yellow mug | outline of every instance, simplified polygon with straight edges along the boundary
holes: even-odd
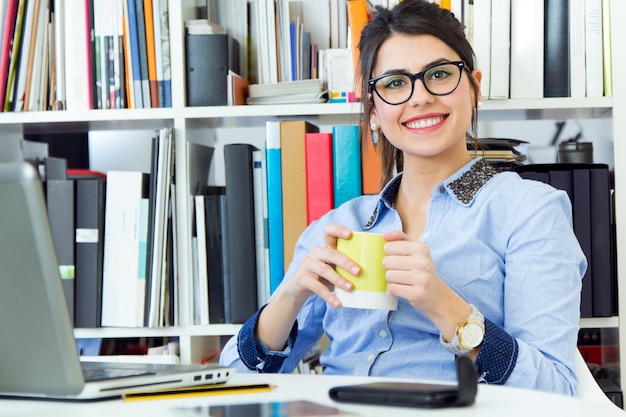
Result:
[[[339,267],[335,268],[339,275],[352,282],[354,287],[352,291],[346,291],[335,286],[335,293],[345,307],[370,309],[397,310],[397,297],[387,293],[386,271],[382,264],[385,240],[381,233],[353,232],[351,238],[347,239],[338,238],[337,243],[337,249],[346,255],[360,266],[362,272],[356,277]]]

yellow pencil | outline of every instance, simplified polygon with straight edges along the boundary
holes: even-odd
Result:
[[[159,399],[188,398],[193,397],[219,395],[240,394],[264,392],[270,391],[276,387],[275,385],[267,384],[231,385],[222,385],[215,384],[211,385],[204,385],[180,388],[166,389],[136,392],[130,392],[122,394],[123,401],[135,401]]]

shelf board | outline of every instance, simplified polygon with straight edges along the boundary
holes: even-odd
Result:
[[[273,119],[279,117],[302,117],[319,118],[332,122],[334,117],[354,115],[357,123],[362,108],[360,103],[324,103],[320,104],[225,106],[136,109],[68,111],[8,112],[0,113],[0,126],[23,126],[26,132],[48,131],[52,125],[55,130],[66,131],[144,129],[154,129],[173,124],[174,119],[185,120],[212,120],[214,124],[221,125],[231,119]],[[612,114],[613,97],[600,97],[596,98],[560,98],[485,100],[480,111],[482,120],[540,119],[585,118],[607,117]]]
[[[605,317],[583,318],[580,321],[580,328],[619,328],[619,318],[616,316],[613,317]]]
[[[172,327],[150,328],[114,328],[110,327],[90,329],[74,329],[74,334],[76,338],[126,338],[149,337],[191,337],[233,335],[237,333],[242,326],[238,324],[216,324],[205,326],[184,326]]]

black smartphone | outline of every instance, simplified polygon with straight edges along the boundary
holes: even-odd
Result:
[[[467,406],[474,403],[477,391],[477,376],[472,360],[465,356],[457,356],[456,361],[456,368],[458,384],[406,382],[376,382],[333,387],[329,391],[329,395],[334,401],[376,405],[433,408]]]
[[[455,405],[459,396],[459,388],[457,385],[399,382],[375,382],[371,383],[334,387],[330,389],[329,394],[332,399],[341,402],[347,402],[378,405],[415,407],[432,408],[437,408]]]

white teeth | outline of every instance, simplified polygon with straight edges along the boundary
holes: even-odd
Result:
[[[412,128],[423,128],[430,127],[439,123],[443,120],[443,117],[436,117],[436,118],[417,120],[419,121],[414,121],[406,124],[407,127]]]

